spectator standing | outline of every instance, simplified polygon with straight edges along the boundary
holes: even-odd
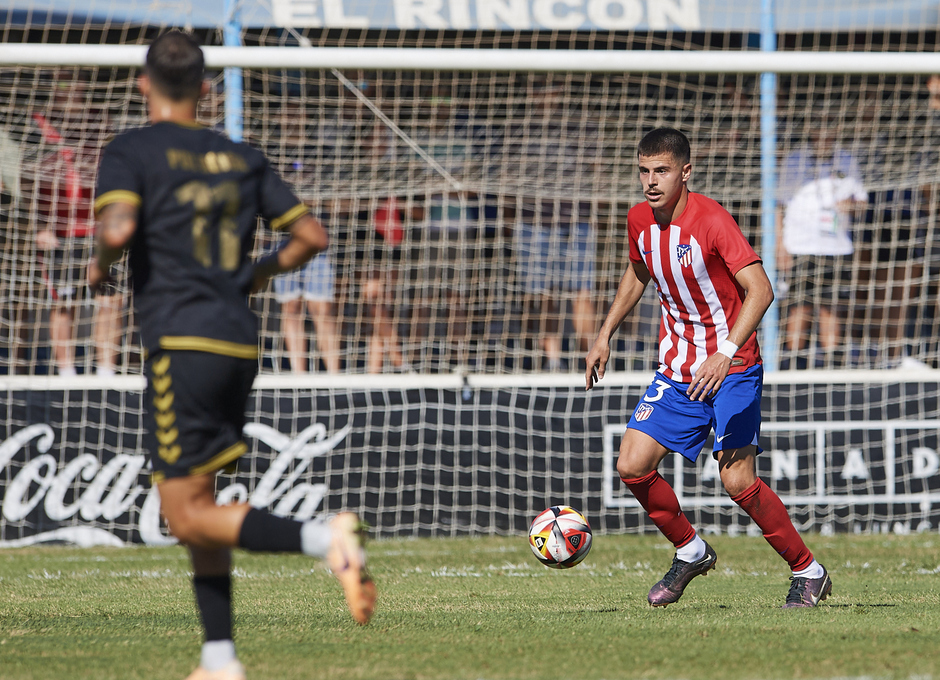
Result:
[[[93,106],[87,82],[69,72],[58,72],[55,77],[52,94],[47,111],[33,115],[33,121],[39,132],[40,144],[36,168],[38,228],[34,241],[41,252],[43,275],[52,303],[49,315],[49,332],[55,366],[60,375],[75,375],[75,311],[85,294],[85,264],[90,258],[94,228],[93,204],[94,180],[101,147],[107,135],[107,120],[103,112]],[[115,283],[110,283],[96,292],[93,340],[97,374],[110,376],[114,373],[121,329],[120,318],[123,300]]]
[[[470,307],[475,297],[474,292],[482,283],[479,279],[478,243],[480,214],[478,194],[465,188],[473,153],[473,129],[466,114],[458,110],[450,96],[432,96],[422,103],[423,112],[414,135],[414,142],[427,154],[427,159],[414,154],[413,162],[428,186],[428,192],[420,198],[413,214],[421,222],[423,235],[415,305],[417,311],[411,321],[416,334],[422,332],[439,346],[438,367],[451,368],[470,363]],[[443,330],[441,342],[437,342],[437,328]]]
[[[388,369],[401,372],[408,369],[398,329],[401,313],[399,279],[403,249],[405,206],[394,194],[397,150],[385,124],[375,118],[369,107],[349,88],[354,88],[366,99],[378,99],[378,94],[373,82],[360,73],[344,76],[335,111],[325,116],[317,138],[319,163],[323,186],[331,187],[329,196],[321,201],[329,214],[328,223],[347,235],[349,252],[343,262],[356,312],[352,321],[356,327],[356,334],[366,336],[364,366],[367,373],[380,373]]]
[[[21,196],[22,151],[19,144],[10,134],[5,120],[0,129],[0,230],[0,242],[5,255],[8,248],[16,248],[10,241],[13,239],[20,240],[14,236],[16,229],[16,214]],[[16,372],[16,368],[21,358],[24,330],[23,318],[25,311],[17,290],[22,280],[21,265],[18,263],[9,268],[0,281],[0,295],[12,302],[8,311],[10,315],[10,329],[8,353],[10,372]]]
[[[573,325],[579,349],[586,350],[592,339],[596,322],[594,299],[596,244],[596,210],[592,201],[578,198],[589,191],[596,155],[597,130],[585,116],[567,110],[563,87],[547,82],[532,84],[523,120],[511,126],[504,154],[502,186],[516,195],[511,209],[515,222],[515,245],[518,275],[522,290],[524,322],[536,333],[544,361],[543,369],[554,372],[567,369],[563,359],[563,338],[567,301],[571,302]]]
[[[918,356],[909,355],[905,346],[893,358],[899,368],[922,369],[935,362],[940,312],[940,298],[936,282],[940,273],[940,247],[938,243],[937,217],[940,212],[940,180],[940,74],[933,74],[926,81],[927,96],[926,105],[916,120],[914,146],[917,150],[913,157],[911,200],[912,240],[907,258],[894,263],[892,292],[889,313],[899,316],[898,333],[903,341],[909,340]],[[914,327],[912,335],[907,335],[907,323],[913,315]],[[908,311],[914,306],[918,312],[911,316]]]
[[[859,299],[858,312],[862,312],[866,323],[866,334],[879,368],[922,368],[926,365],[909,355],[908,318],[923,288],[926,222],[928,218],[927,202],[920,186],[929,184],[937,171],[937,151],[930,148],[939,140],[931,139],[929,110],[920,112],[914,120],[899,126],[896,113],[874,96],[861,99],[856,138],[863,177],[869,196],[862,239],[870,244],[870,264],[872,273],[865,298]],[[913,154],[896,151],[911,145],[919,150]],[[914,139],[910,138],[910,122],[914,122]],[[867,263],[863,253],[863,265]]]
[[[809,345],[811,325],[815,314],[818,321],[817,337],[825,365],[829,366],[838,361],[837,351],[842,341],[841,328],[834,309],[839,294],[845,259],[854,252],[851,234],[853,214],[866,205],[868,196],[862,183],[859,165],[855,157],[836,144],[836,125],[819,121],[811,131],[811,142],[796,149],[786,157],[780,175],[780,197],[783,208],[778,214],[777,262],[779,270],[785,274],[789,305],[786,314],[786,347],[792,353],[801,354]],[[800,356],[796,367],[803,367],[804,356]]]
[[[323,251],[300,268],[274,278],[275,298],[281,307],[281,329],[291,369],[295,373],[304,373],[308,371],[307,338],[305,323],[305,308],[313,322],[317,347],[322,361],[328,373],[339,373],[341,365],[341,343],[335,305],[335,269],[330,251]],[[314,137],[307,130],[308,117],[304,104],[295,100],[285,103],[280,112],[280,124],[275,144],[269,146],[267,156],[272,158],[282,177],[302,196],[309,191],[314,178],[313,171],[317,150]]]

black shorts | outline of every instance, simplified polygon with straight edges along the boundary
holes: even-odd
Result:
[[[94,251],[92,238],[74,238],[60,237],[62,244],[55,248],[42,252],[42,272],[50,297],[54,302],[69,306],[84,299],[88,290],[87,285],[87,269]],[[110,271],[111,281],[101,287],[97,295],[114,296],[119,290],[124,280],[124,266],[121,262],[113,264]]]
[[[151,458],[154,484],[169,478],[213,473],[232,464],[249,449],[242,438],[247,401],[258,369],[256,359],[245,359],[194,351],[159,351],[146,361],[147,389],[145,400],[145,447]]]
[[[71,239],[60,237],[60,246],[42,252],[43,274],[51,299],[56,302],[66,304],[84,300],[86,288],[86,270],[92,253],[91,238]]]
[[[873,232],[873,243],[878,244],[875,253],[878,262],[902,266],[910,260],[922,261],[925,255],[926,247],[926,229],[919,229],[913,230],[907,227],[890,224]]]
[[[787,279],[789,286],[788,297],[793,304],[812,306],[818,305],[833,306],[837,303],[843,288],[841,281],[847,258],[841,256],[795,255]]]

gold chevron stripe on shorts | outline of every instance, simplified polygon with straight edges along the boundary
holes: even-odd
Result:
[[[160,338],[160,347],[167,350],[198,351],[245,359],[258,359],[258,345],[251,345],[195,336],[165,336]]]
[[[197,475],[204,474],[215,471],[225,466],[243,455],[248,450],[248,446],[242,440],[217,454],[205,463],[190,468],[189,475]]]

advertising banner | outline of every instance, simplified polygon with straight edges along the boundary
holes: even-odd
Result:
[[[285,516],[308,519],[348,509],[362,513],[379,536],[524,532],[533,516],[549,505],[570,504],[585,512],[597,532],[654,529],[616,475],[615,462],[621,434],[643,391],[637,386],[590,392],[562,386],[498,389],[309,390],[265,389],[254,391],[243,436],[250,449],[233,473],[220,474],[218,502],[246,501]],[[940,419],[936,419],[938,386],[917,385],[916,399],[906,398],[904,385],[854,387],[844,393],[829,391],[829,404],[816,404],[813,388],[767,385],[759,473],[781,496],[801,528],[828,531],[925,531],[940,528]],[[172,543],[160,518],[158,497],[149,484],[148,462],[141,449],[141,393],[128,390],[52,390],[6,391],[6,416],[0,426],[0,547],[57,541],[81,544]],[[749,524],[722,490],[710,440],[695,464],[675,455],[667,458],[660,471],[674,485],[686,511],[707,531],[735,533]]]

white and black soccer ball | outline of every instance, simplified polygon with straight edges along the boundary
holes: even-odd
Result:
[[[583,561],[589,552],[592,544],[592,531],[586,518],[577,510],[569,506],[552,506],[540,513],[530,525],[528,538],[530,546],[537,559],[548,567],[561,569],[573,567]]]

